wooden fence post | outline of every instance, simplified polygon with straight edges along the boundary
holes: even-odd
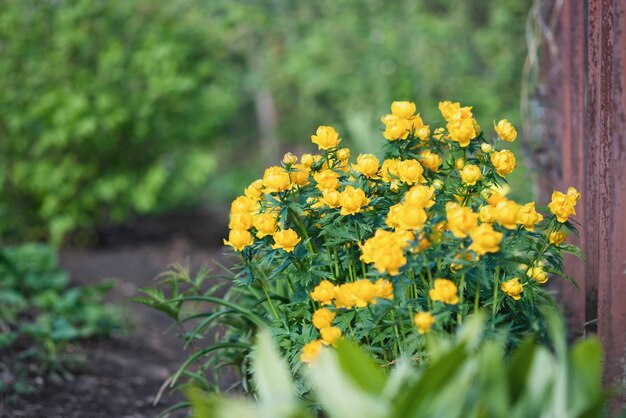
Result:
[[[580,293],[564,285],[559,289],[560,297],[570,314],[574,329],[589,333],[597,333],[604,346],[606,359],[604,380],[607,385],[626,387],[626,0],[563,0],[558,22],[556,40],[558,51],[557,56],[548,58],[542,68],[544,81],[553,92],[549,119],[557,128],[553,130],[562,151],[562,180],[554,188],[563,188],[572,185],[580,189],[582,197],[575,219],[582,224],[580,242],[587,257],[584,269],[571,260],[567,261],[567,269],[580,285]],[[622,395],[615,406],[626,407],[626,398]]]

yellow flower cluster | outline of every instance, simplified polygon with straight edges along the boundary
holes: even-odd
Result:
[[[352,282],[350,282],[335,286],[329,280],[324,280],[314,288],[310,295],[312,299],[324,305],[328,305],[333,303],[336,308],[343,308],[348,309],[355,308],[364,308],[371,304],[375,304],[377,299],[394,299],[393,286],[388,280],[383,279],[379,279],[374,283],[367,279],[363,279]]]
[[[548,206],[550,210],[556,217],[559,222],[563,223],[567,221],[569,217],[575,214],[575,206],[580,197],[580,193],[575,188],[571,187],[567,191],[567,193],[556,191],[552,194],[552,199]]]
[[[430,135],[430,130],[429,126],[424,124],[423,120],[419,114],[415,115],[416,108],[414,103],[406,101],[394,101],[391,106],[392,113],[387,115],[383,116],[381,120],[385,126],[385,130],[383,136],[390,141],[403,140],[407,139],[411,134],[423,141],[427,140]]]

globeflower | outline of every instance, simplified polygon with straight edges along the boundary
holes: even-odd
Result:
[[[508,142],[512,142],[516,139],[517,133],[515,129],[511,123],[506,119],[502,119],[496,124],[494,120],[494,128],[498,136],[503,140]]]
[[[248,246],[252,245],[254,241],[252,236],[248,230],[232,229],[229,233],[229,240],[224,239],[224,244],[232,247],[236,251],[241,251]]]
[[[263,182],[261,179],[257,179],[244,189],[244,195],[250,199],[255,200],[253,201],[258,201],[262,195],[263,187]]]
[[[534,267],[532,267],[526,272],[527,276],[535,280],[537,283],[542,284],[546,283],[548,279],[547,276],[546,272],[544,271],[542,267],[538,266]]]
[[[471,186],[476,184],[476,182],[482,178],[482,174],[480,168],[476,165],[469,164],[464,166],[462,170],[460,170],[460,174],[463,182],[464,183]]]
[[[340,338],[342,334],[339,328],[335,327],[327,327],[320,330],[322,342],[326,345],[335,345]]]
[[[494,223],[496,220],[496,210],[494,206],[490,205],[486,205],[479,208],[479,220],[484,223]]]
[[[333,321],[337,314],[333,312],[327,308],[322,308],[315,311],[312,318],[312,322],[314,326],[318,329],[326,328],[331,326]]]
[[[335,297],[335,287],[329,280],[324,280],[314,288],[313,292],[310,293],[312,299],[319,302],[323,305],[328,305]]]
[[[423,181],[423,168],[418,160],[402,160],[398,165],[398,176],[400,180],[410,185]]]
[[[457,203],[451,202],[446,203],[446,216],[449,230],[458,238],[465,238],[472,229],[476,227],[478,218],[478,215],[472,212],[470,208],[462,206]]]
[[[338,150],[336,154],[338,160],[343,161],[348,160],[350,157],[350,152],[349,148],[342,148]]]
[[[404,198],[405,203],[409,205],[418,206],[425,208],[430,208],[435,204],[435,200],[434,195],[435,191],[434,187],[430,186],[419,185],[415,185],[408,190]]]
[[[416,326],[417,326],[419,334],[424,334],[430,331],[431,326],[435,323],[435,318],[428,312],[419,312],[415,314],[413,319]]]
[[[392,232],[379,229],[372,238],[366,240],[364,244],[360,246],[362,253],[360,259],[366,263],[374,263],[375,268],[381,273],[388,273],[392,275],[399,275],[399,268],[405,265],[407,260],[403,252],[404,246],[407,244]]]
[[[361,212],[362,207],[366,206],[369,202],[369,200],[362,189],[355,188],[352,186],[346,186],[343,192],[340,193],[339,198],[339,204],[341,207],[341,214],[345,216],[348,215],[352,215]]]
[[[552,195],[552,199],[548,206],[550,210],[556,217],[558,222],[563,223],[567,221],[569,217],[576,214],[575,207],[577,200],[580,195],[576,193],[572,192],[568,195],[558,191],[554,191]],[[576,189],[571,188],[574,192]]]
[[[382,179],[386,182],[391,182],[395,180],[399,177],[398,171],[398,167],[400,163],[400,160],[392,159],[384,160],[380,171]]]
[[[376,298],[385,299],[394,299],[393,286],[391,282],[382,278],[377,280],[374,284],[374,293]]]
[[[447,127],[450,137],[450,139],[458,143],[463,148],[468,146],[471,140],[478,135],[476,128],[475,121],[471,118],[466,119],[464,118],[454,118],[448,122]]]
[[[549,240],[550,244],[557,246],[565,242],[567,237],[566,234],[560,231],[554,231],[556,232],[551,232],[549,235]]]
[[[500,176],[504,177],[509,174],[515,169],[516,165],[516,160],[514,155],[511,151],[507,150],[504,150],[492,153],[490,158],[493,165],[497,172]]]
[[[339,191],[335,190],[325,190],[323,193],[322,197],[320,199],[320,203],[321,203],[331,208],[337,208],[341,205],[339,200],[340,196],[341,195]]]
[[[484,223],[475,228],[469,233],[472,243],[468,249],[475,251],[479,255],[483,255],[487,253],[495,253],[499,251],[499,245],[502,239],[503,234],[494,230],[491,224]]]
[[[271,246],[274,250],[280,248],[287,252],[293,252],[295,247],[301,240],[295,231],[291,229],[286,229],[281,231],[276,232],[272,235],[275,242],[275,244]]]
[[[507,281],[503,282],[501,286],[501,290],[513,299],[517,301],[521,299],[521,294],[523,291],[523,287],[520,283],[518,278],[514,278]]]
[[[405,139],[408,137],[410,130],[410,124],[408,120],[399,117],[392,114],[384,116],[381,120],[386,128],[383,134],[384,138],[390,141],[395,141],[401,139]]]
[[[280,192],[286,190],[290,187],[291,183],[290,175],[282,167],[274,166],[266,169],[264,173],[263,180],[263,184],[267,193]]]
[[[276,216],[271,213],[264,213],[253,216],[253,224],[257,231],[256,237],[262,238],[268,235],[272,235],[276,231],[278,226]]]
[[[248,213],[252,214],[258,210],[258,202],[254,199],[247,196],[238,196],[231,204],[231,212],[230,210],[231,215],[236,214],[244,213]]]
[[[250,213],[246,212],[231,214],[230,218],[229,227],[231,229],[247,230],[251,228],[253,224],[253,217]]]
[[[519,208],[517,216],[517,223],[524,226],[527,231],[533,231],[535,225],[543,220],[543,216],[535,211],[535,202],[530,202]]]
[[[310,169],[307,165],[301,164],[293,164],[292,170],[289,174],[292,183],[299,186],[304,186],[309,184],[308,178],[309,178]]]
[[[410,119],[410,128],[414,135],[422,141],[426,141],[430,135],[430,129],[428,125],[425,125],[420,115],[418,114]]]
[[[379,169],[379,160],[372,154],[360,154],[357,158],[357,164],[352,164],[353,169],[358,172],[369,178],[373,179],[378,178],[377,174]]]
[[[434,172],[439,172],[439,169],[443,161],[439,155],[429,150],[425,150],[419,154],[419,160],[423,166],[429,169]]]
[[[312,175],[317,184],[317,188],[323,192],[327,191],[336,190],[339,186],[339,174],[330,169],[326,169]]]
[[[397,221],[400,228],[408,230],[414,230],[421,229],[424,225],[427,219],[427,215],[425,211],[422,206],[417,205],[413,205],[405,203],[401,205],[397,211],[396,216]]]
[[[322,349],[323,345],[322,340],[315,340],[305,345],[302,352],[300,356],[300,360],[305,363],[311,363],[317,359]]]
[[[285,165],[289,165],[294,164],[296,163],[298,159],[296,155],[295,155],[290,152],[286,152],[288,153],[284,154],[282,161]]]
[[[459,102],[443,101],[439,103],[438,107],[442,115],[446,121],[449,121],[456,113],[460,111],[461,107]]]
[[[520,205],[513,201],[508,199],[504,199],[499,201],[495,207],[495,216],[498,223],[504,227],[508,229],[512,230],[517,228],[518,214],[520,210]]]
[[[457,294],[457,287],[451,280],[440,278],[434,280],[434,288],[429,291],[429,295],[430,299],[434,301],[438,301],[442,302],[446,304],[456,304],[459,302],[459,298]]]
[[[416,110],[416,106],[413,102],[405,101],[394,101],[391,105],[391,110],[393,115],[405,119],[410,119],[414,114]]]
[[[338,145],[341,140],[338,136],[338,134],[333,127],[325,126],[319,126],[316,132],[316,135],[311,135],[311,141],[318,146],[319,150],[327,150],[338,146]]]

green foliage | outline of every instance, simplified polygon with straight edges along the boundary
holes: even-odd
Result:
[[[509,357],[500,343],[482,338],[483,324],[480,317],[470,318],[455,337],[432,337],[426,348],[426,362],[417,366],[404,357],[382,378],[382,388],[374,392],[363,387],[363,381],[379,379],[380,371],[366,353],[350,342],[342,341],[335,350],[325,349],[320,358],[303,374],[313,389],[311,400],[296,402],[294,385],[284,378],[286,363],[280,361],[267,331],[260,332],[254,350],[252,369],[258,395],[257,401],[242,398],[224,397],[203,393],[197,389],[190,392],[195,418],[265,417],[284,418],[321,416],[315,409],[319,408],[328,418],[403,418],[438,417],[442,418],[503,417],[521,418],[540,417],[578,418],[607,416],[606,407],[607,394],[601,388],[602,351],[600,343],[594,337],[581,340],[570,349],[566,349],[564,325],[554,312],[548,314],[552,327],[551,348],[528,340]],[[362,368],[353,361],[355,355],[363,359]],[[313,411],[306,405],[310,401],[316,406]]]
[[[216,166],[215,156],[209,147],[225,130],[224,126],[239,104],[239,98],[234,92],[239,83],[236,65],[217,31],[206,31],[206,26],[211,24],[210,16],[197,6],[190,10],[187,0],[169,4],[149,0],[77,1],[0,0],[0,7],[0,75],[0,183],[3,191],[0,206],[3,220],[0,229],[8,237],[49,237],[56,243],[69,231],[103,222],[119,222],[131,214],[195,203],[194,198]]]
[[[34,375],[64,375],[64,349],[67,344],[80,339],[110,334],[120,328],[121,320],[120,312],[111,306],[102,304],[103,295],[109,290],[111,283],[103,283],[96,286],[68,287],[69,279],[66,273],[59,269],[55,251],[50,247],[38,244],[25,244],[20,246],[0,248],[0,359],[4,372],[0,381],[0,394],[17,394],[30,389],[29,380]]]

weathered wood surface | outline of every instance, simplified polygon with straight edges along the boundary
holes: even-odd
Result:
[[[572,259],[567,260],[568,273],[580,284],[580,292],[569,286],[561,286],[559,296],[570,316],[572,328],[580,333],[597,333],[605,348],[606,360],[604,380],[607,385],[626,385],[626,0],[563,0],[556,30],[556,43],[558,51],[555,57],[544,53],[543,80],[550,92],[551,108],[547,120],[554,124],[554,138],[547,140],[557,141],[562,150],[561,175],[553,187],[562,189],[572,185],[579,189],[583,196],[577,208],[576,220],[581,223],[579,244],[583,247],[587,259],[584,265]],[[626,399],[623,395],[618,403],[626,407]]]

